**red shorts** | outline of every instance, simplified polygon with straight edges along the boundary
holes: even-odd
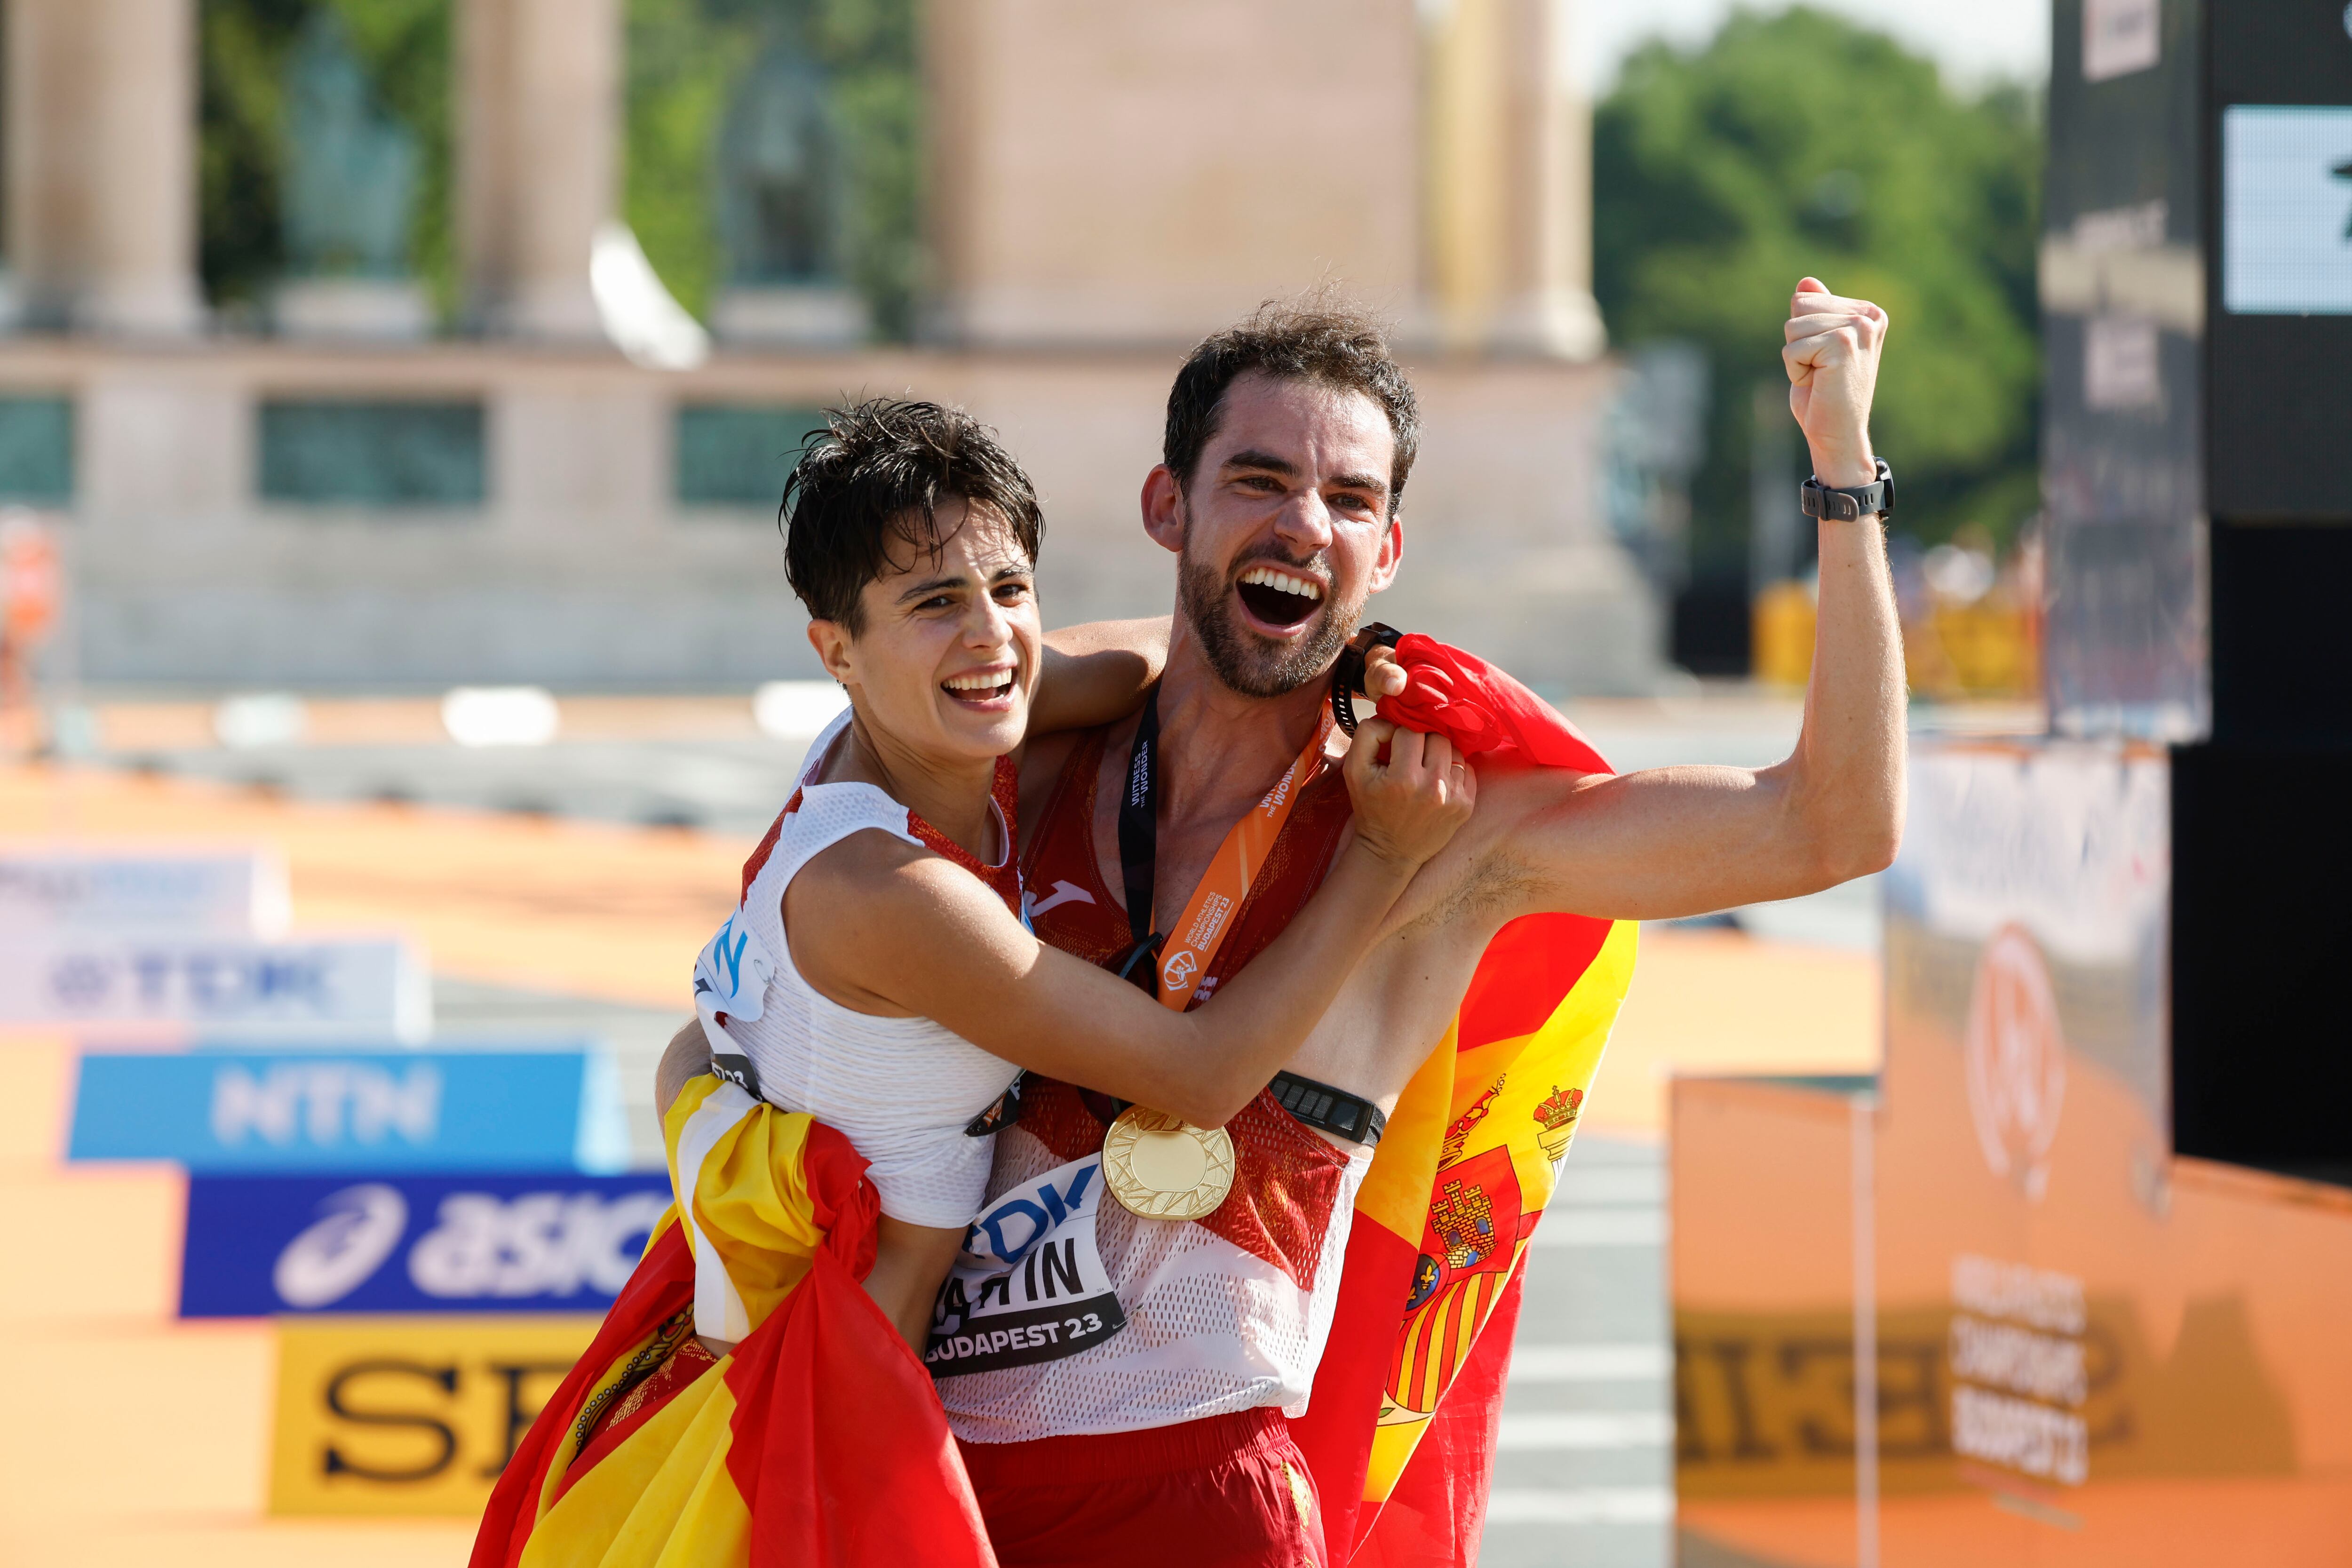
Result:
[[[1322,1523],[1313,1481],[1279,1410],[1261,1409],[1123,1434],[1054,1437],[1022,1443],[959,1445],[1002,1568],[1326,1568]]]

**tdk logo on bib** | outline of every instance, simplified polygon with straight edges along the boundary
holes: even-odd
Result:
[[[1120,1331],[1126,1321],[1096,1247],[1095,1219],[1103,1181],[1099,1153],[1058,1168],[997,1198],[973,1223],[936,1306],[924,1359],[936,1378],[1046,1362],[1079,1353]]]
[[[656,1173],[635,1176],[493,1175],[457,1177],[193,1177],[190,1183],[180,1316],[191,1318],[318,1312],[597,1311],[605,1309],[626,1281],[670,1198],[667,1177]]]

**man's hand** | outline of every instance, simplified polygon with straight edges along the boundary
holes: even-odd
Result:
[[[1876,473],[1868,434],[1868,419],[1888,316],[1881,307],[1868,301],[1834,296],[1821,280],[1809,276],[1799,282],[1785,326],[1784,365],[1791,383],[1790,409],[1809,441],[1814,472],[1823,485],[1839,489],[1871,484]]]

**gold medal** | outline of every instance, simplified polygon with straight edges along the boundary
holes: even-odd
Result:
[[[1133,1105],[1119,1115],[1107,1133],[1103,1148],[1103,1167],[1108,1189],[1123,1206],[1141,1217],[1179,1221],[1197,1220],[1215,1211],[1228,1196],[1234,1179],[1236,1152],[1225,1129],[1198,1127],[1172,1115]]]

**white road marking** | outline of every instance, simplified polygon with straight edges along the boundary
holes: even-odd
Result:
[[[1669,1348],[1662,1344],[1618,1343],[1544,1344],[1522,1342],[1515,1345],[1509,1371],[1511,1384],[1661,1381],[1671,1375],[1672,1364]]]
[[[1668,1522],[1675,1517],[1675,1506],[1673,1490],[1664,1488],[1583,1488],[1561,1489],[1498,1489],[1490,1494],[1486,1516],[1487,1523],[1603,1524],[1646,1524]]]
[[[1667,1238],[1667,1220],[1664,1210],[1643,1208],[1582,1208],[1572,1206],[1549,1210],[1535,1229],[1531,1244],[1537,1247],[1661,1247]]]
[[[1674,1439],[1673,1417],[1664,1412],[1547,1412],[1501,1415],[1496,1446],[1503,1450],[1590,1450],[1664,1447]]]

